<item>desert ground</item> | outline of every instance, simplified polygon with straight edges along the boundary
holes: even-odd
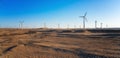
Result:
[[[15,29],[5,28],[1,28],[0,31],[0,58],[120,58],[120,30],[112,29],[85,29],[87,30],[79,29],[41,29]]]

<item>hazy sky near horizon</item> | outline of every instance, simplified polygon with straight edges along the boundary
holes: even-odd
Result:
[[[82,21],[83,19],[78,17],[84,15],[85,12],[87,12],[87,16],[88,22],[86,22],[86,27],[91,28],[93,28],[95,23],[94,23],[96,19],[98,22],[98,27],[100,27],[100,23],[102,22],[104,27],[106,27],[107,24],[109,28],[110,27],[120,27],[120,0],[0,0],[0,27],[18,27],[19,25],[19,21],[24,21],[24,27],[43,27],[43,24],[46,23],[47,27],[48,27],[52,28],[57,27],[58,24],[60,24],[60,27],[65,28],[66,28],[68,24],[71,28],[75,26],[74,25],[77,27],[82,27]]]

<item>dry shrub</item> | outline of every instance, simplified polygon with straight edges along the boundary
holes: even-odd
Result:
[[[92,33],[90,31],[84,30],[84,33],[82,34],[87,35],[91,35]]]

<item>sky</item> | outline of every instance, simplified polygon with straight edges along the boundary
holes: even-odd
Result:
[[[67,28],[68,24],[70,28],[78,28],[82,27],[83,23],[83,19],[78,16],[83,16],[85,12],[87,12],[87,16],[86,27],[89,28],[94,28],[95,24],[95,20],[97,20],[97,25],[98,29],[100,27],[100,23],[103,23],[103,27],[106,27],[106,24],[108,28],[115,28],[115,27],[119,28],[120,26],[120,0],[0,0],[0,27],[5,28],[18,28],[20,23],[20,21],[24,21],[23,27],[26,28],[39,28],[44,27],[44,25],[45,23],[48,28],[57,28],[59,23],[61,29],[62,28]]]

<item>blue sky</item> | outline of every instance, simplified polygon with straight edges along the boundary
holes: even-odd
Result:
[[[87,14],[88,22],[86,22],[86,27],[90,28],[94,28],[94,21],[97,20],[98,22],[98,27],[99,27],[101,22],[102,22],[104,27],[106,27],[107,24],[109,28],[110,27],[120,27],[120,9],[120,0],[0,0],[0,27],[18,27],[19,25],[19,21],[24,21],[24,27],[29,27],[33,28],[34,27],[38,28],[43,27],[43,24],[46,23],[47,27],[52,28],[57,28],[57,26],[59,23],[61,28],[66,28],[68,24],[72,29],[74,26],[74,24],[77,28],[81,26],[82,28],[82,18],[79,18],[79,16],[84,15],[85,12],[89,13]]]

